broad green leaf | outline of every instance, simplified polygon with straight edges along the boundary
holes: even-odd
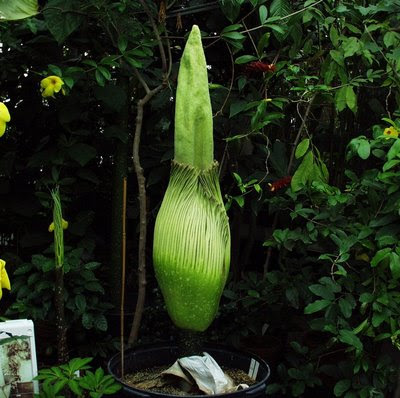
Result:
[[[304,187],[312,176],[314,162],[313,155],[310,150],[304,157],[300,165],[294,174],[291,183],[291,187],[294,192],[298,191]]]
[[[400,40],[400,36],[399,33],[393,31],[389,31],[384,35],[383,40],[384,44],[387,48],[397,46]]]
[[[75,304],[77,308],[81,313],[85,311],[87,303],[86,302],[86,297],[81,294],[77,294],[79,295],[75,296]]]
[[[253,61],[257,60],[258,58],[254,56],[250,55],[245,55],[238,57],[235,61],[236,64],[244,64]]]
[[[316,295],[321,297],[324,299],[328,300],[333,301],[335,297],[333,292],[330,286],[329,285],[313,284],[308,287],[310,291]]]
[[[241,28],[242,28],[242,25],[240,24],[232,24],[234,25],[230,25],[224,28],[221,32],[221,34],[223,34],[229,32],[236,31]]]
[[[329,300],[324,299],[320,300],[317,300],[309,304],[305,307],[304,312],[306,314],[311,314],[322,310],[330,305],[331,305],[332,302]]]
[[[392,275],[394,279],[396,279],[400,278],[400,258],[398,254],[394,252],[391,252],[390,255],[389,260],[390,258],[390,263],[389,263]]]
[[[299,143],[296,149],[295,154],[296,159],[298,159],[305,155],[309,147],[310,141],[308,138],[306,138]]]
[[[336,91],[335,99],[335,103],[337,111],[339,112],[343,111],[346,107],[347,103],[347,87],[342,87]]]
[[[89,145],[82,143],[77,143],[68,148],[68,153],[71,158],[79,163],[82,167],[84,166],[90,161],[95,158],[96,154],[97,153],[95,148]]]
[[[375,267],[387,257],[388,257],[390,253],[393,250],[390,248],[386,248],[379,250],[372,259],[371,262],[371,266],[374,267]]]
[[[340,298],[342,299],[339,299],[339,306],[342,313],[345,318],[350,318],[352,314],[353,307],[352,303],[344,298]]]
[[[335,26],[333,25],[332,25],[329,33],[330,39],[334,47],[337,47],[339,43],[339,35],[337,30]]]
[[[343,42],[344,52],[344,58],[346,58],[352,56],[358,51],[360,50],[360,44],[359,40],[355,37],[350,37],[345,41]]]
[[[38,13],[38,0],[0,0],[0,22],[10,20],[17,20],[26,18],[34,16]]]
[[[44,18],[48,28],[51,33],[57,41],[59,43],[61,43],[80,26],[84,19],[84,16],[76,12],[76,2],[72,0],[49,0],[43,11]]]
[[[291,13],[291,8],[289,0],[273,0],[270,5],[270,12],[271,16],[280,17],[285,17]]]
[[[265,5],[261,5],[259,9],[259,16],[261,25],[264,24],[268,16],[268,11]]]
[[[242,33],[234,31],[231,32],[221,33],[221,37],[224,38],[234,40],[243,40],[245,37]]]
[[[367,140],[363,139],[360,139],[358,142],[357,152],[361,159],[366,160],[370,155],[371,147],[370,149],[370,144]]]
[[[347,86],[346,91],[346,103],[349,108],[355,113],[357,108],[357,99],[356,95],[352,86]]]
[[[334,61],[341,66],[344,66],[344,58],[342,52],[341,52],[338,50],[331,50],[329,54]]]
[[[124,53],[127,47],[128,43],[127,38],[124,36],[119,36],[118,38],[118,42],[117,44],[118,48],[121,53]]]
[[[390,160],[391,160],[399,155],[400,151],[400,139],[396,139],[389,150],[387,155],[387,159]]]
[[[345,343],[354,347],[358,350],[362,350],[363,346],[363,345],[360,339],[355,335],[353,331],[344,329],[340,330],[339,335],[338,337],[341,342]]]
[[[342,396],[345,392],[349,390],[351,386],[351,381],[347,379],[344,379],[339,381],[335,384],[334,391],[335,396],[338,397]]]

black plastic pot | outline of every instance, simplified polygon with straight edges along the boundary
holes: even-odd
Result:
[[[265,397],[266,384],[270,374],[270,370],[268,364],[263,360],[252,354],[216,346],[214,347],[207,347],[203,350],[208,352],[217,362],[220,366],[234,368],[242,370],[247,373],[258,382],[246,389],[224,394],[217,394],[212,397],[237,398],[261,398]],[[125,367],[125,374],[131,373],[139,370],[156,366],[171,365],[178,357],[178,347],[164,344],[139,347],[135,349],[126,351],[124,359]],[[123,385],[123,396],[128,397],[151,398],[174,397],[183,398],[181,396],[165,394],[137,389],[125,384],[120,378],[120,368],[121,358],[120,354],[117,354],[110,359],[108,366],[108,370],[111,375]],[[192,394],[191,398],[204,398],[204,395],[193,396]]]

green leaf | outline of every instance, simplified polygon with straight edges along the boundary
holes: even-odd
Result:
[[[345,343],[354,347],[358,350],[361,351],[363,347],[363,345],[360,339],[355,335],[353,331],[344,329],[340,330],[339,335],[338,337],[341,342]]]
[[[350,318],[352,314],[353,307],[352,303],[347,300],[343,298],[342,297],[339,301],[339,307],[342,313],[345,318]]]
[[[306,139],[303,139],[298,145],[296,149],[295,154],[296,159],[298,159],[302,157],[307,151],[309,147],[310,141],[307,137]]]
[[[271,3],[270,8],[270,12],[271,16],[278,17],[285,17],[291,13],[290,1],[286,0],[273,0]]]
[[[335,48],[336,47],[337,47],[339,43],[339,35],[337,30],[335,26],[333,25],[332,25],[329,33],[330,39]]]
[[[82,143],[77,143],[68,148],[68,153],[71,158],[79,163],[82,167],[84,166],[90,161],[95,158],[97,153],[95,148],[89,145]]]
[[[345,392],[349,390],[351,386],[351,381],[347,379],[346,379],[338,381],[335,385],[334,389],[334,393],[337,398],[338,397],[342,396]]]
[[[261,5],[259,9],[259,16],[261,25],[263,25],[265,22],[268,16],[268,11],[265,5]]]
[[[371,150],[369,141],[368,141],[364,139],[360,139],[358,142],[357,152],[361,159],[365,160],[370,156],[370,152]]]
[[[396,139],[389,150],[387,155],[387,159],[390,160],[391,160],[399,155],[400,151],[400,139]]]
[[[390,248],[386,248],[379,250],[372,259],[371,262],[371,266],[374,267],[375,267],[387,257],[388,257],[390,253],[393,250]]]
[[[100,314],[94,317],[94,325],[96,329],[103,331],[107,331],[108,327],[108,324],[106,319],[104,315]]]
[[[128,44],[127,38],[124,36],[119,36],[117,45],[120,52],[123,53],[125,52]]]
[[[342,66],[344,66],[344,58],[342,52],[341,52],[337,50],[331,50],[330,53],[331,58],[339,65]]]
[[[291,187],[294,192],[296,192],[304,188],[307,183],[312,176],[313,168],[314,165],[313,160],[313,155],[310,150],[304,157],[301,163],[296,171],[293,176],[291,183]]]
[[[335,103],[337,111],[339,112],[343,111],[346,107],[347,103],[347,87],[342,87],[336,91],[335,99]]]
[[[393,278],[396,279],[400,278],[400,258],[398,254],[394,252],[391,252],[390,255],[389,260],[390,258],[390,262],[389,264]]]
[[[106,80],[104,76],[99,69],[96,69],[95,72],[95,78],[99,86],[103,87],[105,84]]]
[[[352,86],[347,86],[346,91],[346,103],[349,108],[355,113],[357,108],[357,99],[356,95]]]
[[[221,37],[224,38],[234,40],[243,40],[245,37],[242,33],[238,32],[227,32],[225,33],[221,33]]]
[[[329,285],[313,284],[315,285],[311,285],[308,287],[310,291],[316,295],[321,297],[324,299],[328,300],[333,301],[335,297],[333,292],[330,286]]]
[[[75,304],[78,310],[82,313],[85,311],[87,305],[85,296],[78,294],[75,298]]]
[[[37,14],[38,12],[38,0],[0,0],[0,21],[13,20],[17,20],[27,18]]]
[[[250,55],[245,55],[238,57],[235,61],[236,64],[244,64],[253,61],[257,60],[258,58],[254,56]]]
[[[304,313],[307,314],[311,314],[320,311],[325,308],[329,306],[332,302],[329,300],[324,299],[322,300],[317,300],[309,304],[305,307]]]
[[[346,58],[352,56],[358,51],[360,50],[360,44],[359,40],[355,37],[349,37],[344,43],[343,41],[344,53],[344,58]]]
[[[99,71],[103,76],[106,80],[110,80],[111,78],[111,72],[110,74],[109,70],[102,66],[98,66],[98,69]]]
[[[384,45],[388,48],[393,46],[393,47],[397,46],[399,42],[400,36],[397,32],[391,31],[390,31],[386,33],[383,38]]]
[[[91,329],[93,326],[93,318],[92,314],[88,313],[84,313],[82,317],[82,325],[87,329]]]
[[[61,43],[80,26],[84,19],[83,15],[76,12],[77,11],[76,2],[72,0],[49,0],[43,11],[45,21],[49,30],[58,43]]]

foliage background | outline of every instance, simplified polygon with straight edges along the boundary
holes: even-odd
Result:
[[[277,0],[163,1],[147,1],[164,44],[168,45],[171,75],[164,89],[146,106],[140,155],[146,178],[149,231],[167,184],[172,153],[174,102],[177,67],[186,34],[194,22],[203,30],[214,114],[215,156],[220,163],[220,178],[231,222],[233,245],[231,275],[217,319],[208,337],[257,350],[270,361],[274,371],[268,393],[280,396],[303,396],[386,397],[394,392],[398,368],[399,303],[398,282],[400,275],[399,222],[399,138],[381,138],[385,128],[399,129],[399,0],[348,1],[336,0]],[[49,260],[52,236],[46,231],[51,218],[50,188],[60,184],[65,217],[71,223],[66,235],[69,287],[66,302],[73,325],[70,338],[78,350],[94,337],[110,350],[119,300],[122,178],[128,175],[128,312],[132,311],[136,297],[138,212],[137,183],[132,171],[131,152],[137,102],[144,94],[140,78],[152,88],[162,82],[162,62],[151,22],[138,0],[111,1],[42,0],[39,15],[22,21],[0,23],[1,100],[8,105],[12,119],[0,146],[0,245],[14,284],[13,295],[0,303],[4,311],[50,321],[54,318]],[[147,281],[154,294],[148,295],[141,340],[168,339],[175,333],[169,326],[150,267]],[[63,77],[67,95],[43,100],[39,91],[39,81],[50,73]],[[264,73],[251,62],[276,65]],[[151,232],[146,257],[151,264]],[[249,347],[249,341],[258,342],[257,347]]]

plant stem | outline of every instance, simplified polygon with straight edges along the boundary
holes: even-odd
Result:
[[[122,247],[121,276],[121,293],[120,316],[120,333],[121,355],[121,378],[124,378],[124,340],[125,339],[124,332],[124,326],[125,316],[124,312],[125,302],[125,291],[126,269],[126,211],[127,189],[127,178],[125,177],[123,178],[122,213]]]
[[[147,205],[145,179],[144,173],[140,161],[139,151],[143,119],[143,112],[145,104],[165,86],[161,84],[154,89],[149,91],[148,91],[144,97],[138,101],[137,108],[136,125],[133,146],[133,162],[138,184],[140,213],[139,220],[139,237],[138,260],[138,296],[134,318],[128,342],[128,346],[132,346],[136,341],[137,339],[144,307],[146,287],[146,262],[145,256],[147,225]]]
[[[55,299],[56,319],[57,341],[57,359],[59,364],[63,364],[68,362],[69,358],[68,354],[67,335],[67,328],[65,319],[64,304],[64,276],[63,267],[56,267],[55,272]]]
[[[179,329],[178,336],[178,353],[179,357],[184,357],[196,355],[202,355],[204,348],[204,343],[205,337],[203,333],[201,332],[190,331],[190,330]]]

